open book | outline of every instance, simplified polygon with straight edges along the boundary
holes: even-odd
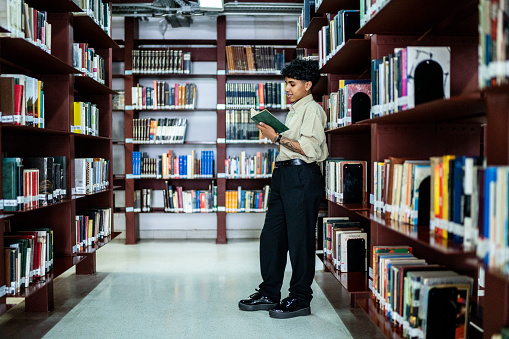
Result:
[[[280,133],[282,133],[288,130],[289,128],[280,121],[271,113],[267,110],[265,109],[259,112],[255,112],[257,111],[253,109],[251,109],[251,119],[257,123],[258,125],[261,121],[262,122],[274,128],[275,132]]]

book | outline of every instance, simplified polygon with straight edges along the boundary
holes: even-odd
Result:
[[[257,112],[253,109],[251,109],[251,119],[257,123],[259,125],[261,121],[262,122],[272,127],[276,132],[277,133],[282,133],[288,130],[289,128],[281,122],[271,113],[267,110],[265,109],[261,111]]]

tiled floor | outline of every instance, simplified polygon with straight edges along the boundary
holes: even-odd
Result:
[[[334,279],[331,274],[321,271],[322,265],[317,261],[317,274],[313,284],[314,298],[311,303],[312,315],[286,320],[271,319],[266,311],[244,312],[238,310],[238,300],[246,297],[254,291],[260,280],[257,241],[233,241],[226,245],[217,245],[209,241],[143,241],[135,246],[126,246],[120,241],[114,241],[97,252],[97,274],[89,276],[75,276],[73,268],[54,281],[55,310],[47,314],[36,314],[24,313],[24,302],[0,317],[0,338],[88,338],[92,336],[100,338],[329,338],[384,338],[362,312],[349,307],[349,296]],[[284,297],[291,272],[289,267],[285,276]]]

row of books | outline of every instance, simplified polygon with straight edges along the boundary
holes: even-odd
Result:
[[[191,52],[184,52],[180,50],[163,49],[165,50],[132,50],[132,74],[191,74]]]
[[[415,225],[419,225],[419,204],[424,203],[419,199],[420,193],[425,197],[429,196],[423,192],[426,188],[430,190],[430,182],[424,180],[430,177],[431,172],[429,160],[414,160],[390,157],[383,162],[374,162],[374,189],[373,193],[374,197],[374,206],[376,213],[385,213],[389,219],[405,222]],[[427,187],[421,187],[422,182],[427,183]],[[448,180],[448,174],[444,180]],[[423,201],[427,204],[430,202]],[[448,234],[444,234],[446,238]]]
[[[217,211],[217,186],[210,185],[208,190],[185,190],[180,186],[174,187],[165,180],[165,189],[163,190],[164,206],[164,212],[173,213],[208,213]]]
[[[96,53],[94,48],[89,47],[87,43],[73,43],[73,67],[82,72],[84,76],[90,77],[102,84],[105,84],[105,67],[104,60],[101,56]]]
[[[173,109],[194,109],[196,104],[197,87],[195,83],[177,84],[171,85],[164,81],[153,81],[153,87],[144,87],[139,84],[131,89],[132,91],[132,105],[131,109],[139,110],[146,109],[150,110]]]
[[[250,118],[251,114],[249,110],[226,110],[226,140],[262,140],[263,136],[256,126],[256,125]]]
[[[254,108],[259,109],[270,108],[285,109],[289,107],[290,103],[287,99],[285,89],[285,82],[269,82],[265,83],[260,83],[256,84],[252,83],[226,83],[226,109],[239,109]]]
[[[366,272],[367,268],[367,233],[363,232],[360,222],[352,221],[347,217],[329,217],[323,219],[323,247],[324,259],[332,263],[336,270],[343,272]]]
[[[386,5],[390,0],[360,0],[360,26],[362,27]]]
[[[434,264],[428,264],[425,260],[415,257],[412,253],[412,248],[408,246],[373,246],[372,253],[372,261],[373,265],[370,270],[370,287],[374,297],[383,313],[392,321],[393,325],[402,330],[403,336],[407,338],[468,338],[468,328],[471,309],[471,300],[473,285],[473,278],[448,270],[446,267]]]
[[[196,152],[192,149],[191,154],[178,156],[169,149],[168,153],[164,153],[156,158],[150,158],[146,152],[135,151],[132,155],[132,164],[133,162],[132,174],[134,178],[174,178],[174,179],[210,178],[214,177],[214,151],[201,151],[200,158],[196,158]]]
[[[75,179],[74,186],[71,193],[79,195],[96,193],[106,189],[109,187],[109,179],[110,161],[102,158],[75,158],[74,161]]]
[[[331,129],[350,125],[359,121],[370,118],[371,104],[371,86],[370,81],[348,80],[340,80],[338,92],[333,92],[328,95],[324,95],[323,100],[323,108],[329,117],[327,125],[327,129]]]
[[[5,264],[4,268],[5,280],[6,293],[9,295],[14,295],[21,292],[32,284],[45,280],[45,276],[49,271],[53,269],[54,260],[53,253],[53,231],[49,228],[35,228],[33,229],[19,230],[15,232],[7,232],[3,234],[4,244],[4,259]]]
[[[74,102],[73,111],[71,117],[71,132],[75,133],[95,136],[99,136],[99,111],[96,104],[89,102]]]
[[[266,212],[268,204],[268,199],[270,191],[270,186],[266,184],[262,190],[243,190],[241,186],[238,186],[237,190],[227,190],[225,193],[225,205],[226,213],[241,213],[262,212]]]
[[[283,49],[281,53],[277,51],[275,47],[271,46],[226,46],[226,52],[228,72],[230,74],[243,73],[270,73],[279,74],[284,67],[285,63],[285,50]]]
[[[102,0],[72,0],[89,16],[111,37],[112,21],[112,14],[110,8],[109,3],[103,3]]]
[[[152,208],[152,189],[140,189],[134,191],[134,202],[133,211],[137,213],[142,212],[151,212]]]
[[[367,202],[367,161],[361,161],[347,160],[340,158],[328,158],[325,162],[325,176],[326,196],[328,200],[339,203],[350,204]]]
[[[73,248],[73,253],[84,251],[89,247],[95,247],[100,239],[103,239],[107,237],[111,234],[111,208],[96,208],[78,211],[76,214],[76,218],[75,222],[76,232],[75,246]]]
[[[309,25],[311,20],[315,15],[316,17],[316,10],[319,6],[320,5],[316,4],[317,0],[304,0],[304,2],[301,14],[298,19],[297,26],[297,34],[299,41],[305,31]]]
[[[184,143],[187,126],[187,119],[183,118],[161,118],[157,119],[153,118],[146,118],[142,119],[133,119],[133,143],[138,144],[180,144]]]
[[[371,60],[372,103],[371,118],[386,115],[400,111],[413,108],[417,105],[431,101],[450,97],[450,80],[451,48],[446,46],[433,47],[419,46],[410,46],[403,48],[395,48],[394,52],[380,59]]]
[[[270,149],[265,152],[257,152],[253,155],[247,155],[246,151],[242,151],[238,156],[228,156],[225,160],[225,173],[226,177],[255,178],[267,178],[271,177],[277,154],[277,149]]]
[[[44,89],[44,83],[37,79],[28,76],[16,74],[0,74],[0,92],[2,99],[0,102],[0,107],[2,114],[2,123],[11,123],[17,125],[32,126],[40,128],[45,128],[45,113],[44,104],[45,100]]]
[[[56,156],[54,157],[8,157],[2,158],[2,188],[4,211],[14,211],[27,210],[54,203],[66,198],[66,161],[65,156]]]
[[[52,33],[51,24],[48,23],[48,16],[47,12],[38,10],[29,6],[25,2],[24,0],[0,0],[0,25],[11,33],[0,33],[0,36],[6,36],[16,38],[23,38],[49,53],[51,53],[51,37]]]
[[[318,38],[319,66],[322,67],[334,56],[349,39],[362,39],[364,35],[354,33],[360,28],[360,17],[359,10],[340,10],[337,14],[329,23],[329,24],[321,28],[318,34]]]
[[[487,87],[499,85],[507,83],[509,76],[509,70],[506,70],[506,64],[509,57],[508,50],[508,46],[506,38],[509,33],[509,8],[505,2],[496,2],[488,0],[481,0],[479,3],[479,81],[479,87],[482,89]]]

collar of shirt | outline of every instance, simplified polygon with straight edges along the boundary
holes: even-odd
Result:
[[[304,105],[314,100],[312,94],[310,94],[306,96],[297,101],[297,102],[291,104],[290,111],[295,111],[297,110]]]

